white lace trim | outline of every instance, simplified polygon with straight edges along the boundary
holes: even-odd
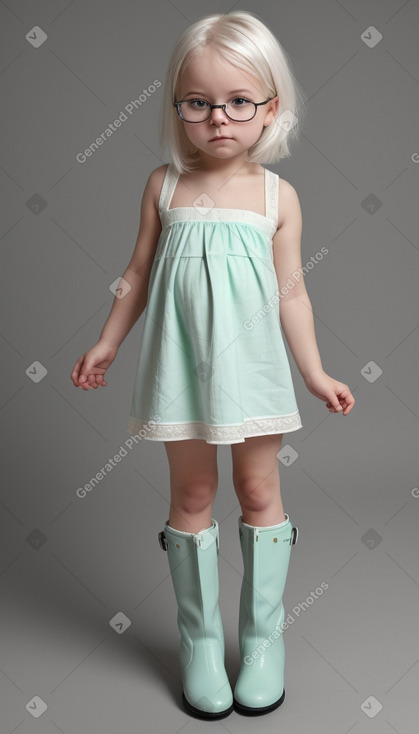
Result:
[[[259,214],[250,210],[215,208],[208,210],[201,210],[196,207],[175,207],[177,208],[161,211],[160,217],[163,228],[174,223],[185,221],[190,222],[211,222],[247,224],[259,228],[271,241],[276,231],[276,226],[273,222]]]
[[[126,430],[132,434],[143,432],[142,438],[149,440],[165,441],[191,439],[202,439],[211,444],[227,444],[244,442],[245,438],[255,436],[268,435],[276,433],[285,433],[303,428],[299,411],[290,415],[275,417],[264,417],[247,420],[243,424],[235,425],[211,425],[199,422],[193,423],[166,424],[156,423],[150,426],[150,421],[142,421],[131,416]]]

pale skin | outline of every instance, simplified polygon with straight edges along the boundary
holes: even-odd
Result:
[[[259,108],[254,118],[246,122],[235,122],[229,119],[222,109],[213,109],[209,119],[199,124],[191,124],[178,120],[186,135],[199,152],[200,168],[180,176],[169,207],[189,206],[204,192],[213,199],[215,207],[253,210],[264,215],[264,169],[260,164],[246,162],[247,151],[259,138],[265,126],[273,123],[279,106],[279,96]],[[290,278],[296,285],[280,298],[280,317],[281,325],[296,364],[309,392],[324,402],[329,412],[348,415],[356,402],[347,385],[331,377],[323,369],[316,341],[312,308],[302,275],[298,282],[290,275],[302,269],[301,254],[302,215],[298,196],[293,186],[281,178],[279,187],[278,228],[273,238],[274,263],[280,292]],[[122,277],[131,284],[131,290],[122,298],[116,297],[98,342],[76,361],[71,376],[74,386],[87,390],[106,386],[105,373],[116,357],[121,344],[146,307],[149,277],[161,229],[158,201],[166,169],[165,164],[155,169],[148,178],[142,198],[139,230],[133,254]],[[170,504],[169,525],[180,530],[195,533],[211,525],[212,509],[218,484],[217,446],[197,439],[164,442],[170,469]],[[248,438],[243,442],[231,445],[233,482],[245,523],[260,527],[278,524],[285,520],[277,457],[284,433]],[[213,104],[222,104],[239,96],[259,103],[270,97],[260,80],[226,61],[211,46],[207,46],[199,57],[192,62],[178,81],[176,100],[203,98]],[[212,137],[223,134],[228,140],[212,142]]]

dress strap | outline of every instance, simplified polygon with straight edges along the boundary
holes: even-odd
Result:
[[[265,188],[266,216],[275,226],[277,229],[278,221],[278,205],[279,183],[279,176],[275,173],[266,168],[265,169]]]
[[[169,163],[161,189],[158,208],[159,208],[159,212],[168,210],[168,208],[176,186],[178,178],[179,177],[172,163]]]

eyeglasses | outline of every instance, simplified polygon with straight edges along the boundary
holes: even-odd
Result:
[[[258,106],[264,105],[274,98],[269,98],[263,102],[255,103],[243,97],[236,97],[226,104],[214,105],[202,99],[194,99],[178,101],[173,103],[181,120],[192,123],[197,123],[205,121],[210,118],[213,109],[221,108],[230,120],[235,121],[250,121],[256,114]]]

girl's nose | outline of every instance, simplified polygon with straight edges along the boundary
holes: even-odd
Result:
[[[226,114],[222,108],[216,108],[211,111],[211,115],[210,120],[212,120],[217,123],[222,122],[228,122],[228,118]]]

